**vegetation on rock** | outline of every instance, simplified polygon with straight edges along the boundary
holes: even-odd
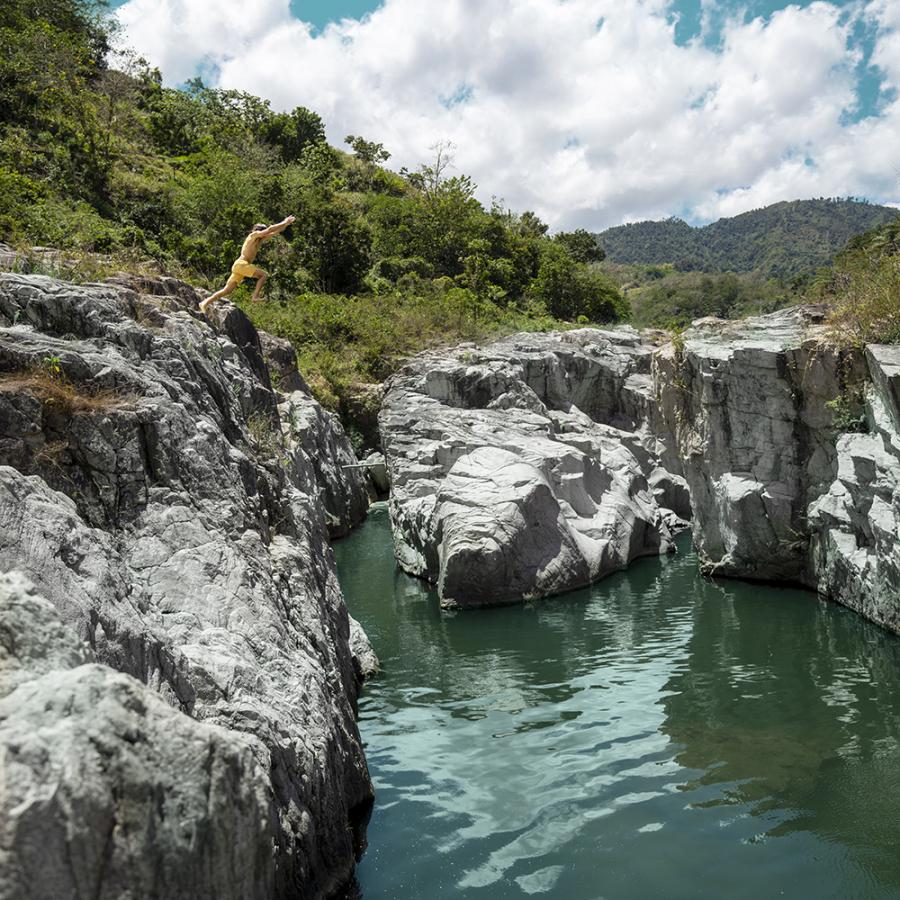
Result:
[[[161,75],[139,59],[109,56],[109,25],[101,5],[81,0],[9,0],[0,29],[0,239],[20,247],[47,245],[61,249],[63,261],[101,253],[113,268],[152,261],[156,267],[210,287],[220,285],[252,224],[294,213],[298,218],[282,240],[270,244],[259,261],[272,274],[270,304],[248,306],[244,288],[235,295],[258,324],[295,341],[306,375],[324,401],[343,406],[354,383],[384,378],[402,356],[431,342],[478,338],[518,329],[558,327],[561,321],[606,323],[628,316],[618,285],[596,266],[601,255],[586,231],[552,237],[534,213],[515,214],[496,203],[488,210],[476,199],[473,180],[453,170],[448,146],[435,147],[435,159],[415,172],[394,173],[381,166],[390,156],[381,143],[348,134],[349,154],[327,145],[322,118],[304,107],[278,113],[263,99],[238,91],[209,89],[197,78],[180,90],[163,87]]]
[[[858,347],[868,343],[900,343],[900,217],[885,225],[855,237],[837,257],[834,266],[822,274],[813,288],[812,296],[827,303],[830,309],[829,317],[834,338],[841,344]]]

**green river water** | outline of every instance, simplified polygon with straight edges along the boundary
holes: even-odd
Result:
[[[351,613],[363,623],[382,662],[383,672],[366,686],[360,703],[360,726],[377,795],[358,878],[363,900],[382,898],[606,898],[900,898],[900,639],[808,592],[736,582],[709,582],[699,578],[687,536],[675,556],[641,561],[585,591],[515,607],[442,614],[433,591],[395,568],[386,507],[378,504],[363,527],[335,546],[340,578]]]

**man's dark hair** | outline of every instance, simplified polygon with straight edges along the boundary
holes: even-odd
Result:
[[[258,223],[253,226],[253,231],[260,231],[265,229],[269,226],[263,223]]]

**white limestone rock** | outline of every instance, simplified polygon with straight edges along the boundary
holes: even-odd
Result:
[[[702,320],[685,333],[683,349],[668,345],[654,358],[654,378],[664,420],[675,435],[692,502],[694,539],[703,570],[709,574],[814,583],[806,563],[808,507],[830,484],[834,455],[833,415],[825,403],[841,391],[841,378],[861,367],[861,360],[842,356],[825,342],[818,307],[797,307],[742,321]]]
[[[364,513],[353,498],[365,497],[363,485],[341,480],[344,464],[352,455],[341,428],[295,385],[293,409],[302,423],[290,422],[290,402],[272,388],[259,336],[243,312],[225,303],[215,310],[212,324],[195,312],[196,294],[190,287],[170,279],[121,279],[116,284],[74,285],[39,276],[0,275],[0,569],[22,569],[100,662],[155,690],[175,715],[222,728],[250,752],[265,780],[273,810],[262,879],[273,897],[328,896],[351,877],[373,793],[354,716],[361,669],[350,647],[350,623],[337,580],[327,535]],[[25,374],[46,371],[44,359],[58,360],[63,399]],[[102,691],[91,674],[72,701]],[[142,725],[148,732],[163,734],[163,720]],[[139,886],[130,897],[157,896]],[[93,828],[91,819],[68,828]],[[177,872],[159,873],[169,884]]]
[[[900,383],[900,347],[867,347],[867,359],[873,380],[866,399],[871,433],[841,435],[837,441],[837,474],[828,491],[811,505],[809,515],[811,534],[810,558],[818,590],[895,632],[900,632],[900,430],[896,414],[897,388]]]
[[[3,778],[0,793],[0,896],[5,900],[60,900],[88,896],[103,900],[161,896],[181,900],[203,897],[237,900],[269,898],[273,885],[274,810],[268,782],[248,743],[233,732],[196,721],[165,703],[159,695],[133,678],[93,662],[93,653],[63,624],[55,607],[38,595],[23,577],[12,574],[0,576],[0,758]]]
[[[583,329],[554,335],[517,335],[484,347],[421,354],[389,382],[379,423],[391,484],[390,512],[397,560],[405,570],[435,583],[444,606],[477,606],[507,603],[554,594],[584,585],[627,565],[634,557],[673,550],[673,533],[684,526],[686,488],[680,474],[664,467],[672,459],[672,436],[657,432],[649,364],[654,347],[631,329],[608,331]],[[679,509],[662,508],[660,500],[671,500]]]

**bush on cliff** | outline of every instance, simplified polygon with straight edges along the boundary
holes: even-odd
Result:
[[[869,343],[900,343],[900,216],[894,221],[854,238],[836,259],[833,267],[821,275],[812,292],[813,297],[829,304],[829,320],[834,337],[841,343],[851,346],[859,346]]]

